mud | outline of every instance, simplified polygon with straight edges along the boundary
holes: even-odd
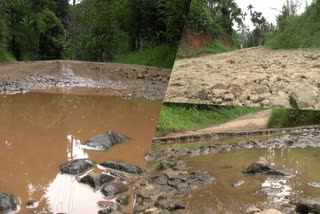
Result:
[[[308,109],[320,109],[320,92],[319,88],[320,80],[320,49],[314,49],[272,50],[264,47],[245,49],[221,54],[216,54],[195,58],[177,60],[174,66],[165,99],[168,102],[193,103],[217,104],[226,105],[238,105],[256,107],[278,107]]]
[[[10,94],[25,93],[34,90],[44,90],[46,93],[48,89],[72,93],[75,91],[71,88],[79,87],[100,89],[100,94],[104,88],[106,94],[119,94],[122,96],[142,96],[151,99],[163,99],[170,76],[170,70],[156,67],[110,63],[81,62],[79,61],[46,61],[26,62],[4,63],[0,63],[0,94]],[[77,89],[74,93],[83,93],[86,91]]]

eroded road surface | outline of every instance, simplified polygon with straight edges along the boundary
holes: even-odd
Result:
[[[55,60],[52,61],[18,62],[10,63],[0,63],[0,94],[14,94],[37,90],[43,90],[52,92],[53,90],[64,89],[63,94],[71,90],[71,93],[84,94],[83,90],[74,90],[75,87],[97,89],[103,90],[108,95],[132,95],[141,96],[152,99],[163,99],[169,79],[171,70],[162,68],[139,65],[134,65],[111,63],[88,62],[61,60]],[[102,95],[101,91],[90,91],[88,95],[97,94]]]
[[[226,53],[209,55],[197,58],[177,60],[173,69],[165,100],[168,102],[179,102],[234,105],[252,106],[296,108],[305,109],[320,109],[320,49],[303,49],[281,50],[273,50],[263,47],[244,49]]]

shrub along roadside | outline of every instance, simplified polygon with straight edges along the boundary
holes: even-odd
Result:
[[[194,130],[208,127],[215,124],[225,122],[233,119],[247,113],[256,112],[262,109],[260,108],[254,108],[235,106],[214,106],[204,105],[188,104],[168,103],[164,103],[161,110],[159,119],[156,131],[156,136],[164,136],[171,132],[177,132],[187,130]]]
[[[304,48],[309,47],[320,47],[320,15],[319,17],[320,9],[320,1],[316,1],[310,5],[304,13],[300,15],[293,15],[287,16],[284,20],[280,22],[277,30],[268,36],[266,44],[269,47],[276,49]]]
[[[268,122],[268,128],[282,128],[299,126],[312,125],[319,125],[320,123],[320,111],[310,111],[294,109],[272,109],[272,114]]]

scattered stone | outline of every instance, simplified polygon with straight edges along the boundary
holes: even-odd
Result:
[[[224,101],[234,101],[235,98],[233,94],[225,94],[224,99]]]
[[[100,165],[104,167],[109,168],[116,170],[121,171],[132,174],[140,174],[142,173],[142,169],[141,168],[137,166],[124,163],[123,163],[116,161],[105,161],[99,164]]]
[[[128,187],[125,185],[121,183],[114,183],[110,184],[107,184],[102,187],[101,191],[104,195],[108,197],[117,195],[118,194],[128,191]]]
[[[6,213],[12,211],[16,211],[17,207],[17,203],[14,196],[10,194],[6,193],[0,193],[0,213]]]
[[[91,138],[84,143],[86,149],[103,151],[108,149],[113,145],[122,143],[128,140],[128,137],[125,136],[111,130],[107,132],[108,133],[98,135]]]
[[[29,200],[28,200],[26,204],[26,208],[31,209],[37,208],[39,204],[39,202],[31,199]]]
[[[307,214],[312,213],[319,214],[320,212],[320,198],[301,198],[303,199],[299,199],[296,203],[296,211],[301,214]]]
[[[168,180],[167,176],[160,174],[161,175],[157,175],[152,178],[152,179],[155,184],[162,185],[167,185],[168,181]]]
[[[260,212],[255,213],[257,214],[284,214],[278,210],[274,209],[267,209]]]
[[[320,182],[309,182],[308,185],[313,187],[320,188]]]
[[[212,89],[227,89],[228,87],[228,85],[226,83],[222,82],[217,82],[219,83],[215,83],[212,87]]]
[[[260,159],[252,164],[246,169],[242,172],[248,174],[262,174],[275,175],[284,176],[288,176],[291,174],[275,169],[269,165],[265,158],[260,158]]]
[[[236,182],[231,185],[234,187],[238,187],[244,184],[246,182],[243,180]]]
[[[246,209],[246,214],[254,214],[262,211],[260,210],[262,209],[260,209],[255,206],[251,206]]]
[[[73,160],[65,163],[60,166],[60,171],[62,174],[77,175],[85,172],[91,168],[93,167],[92,162],[86,159],[76,159],[78,160]]]
[[[270,97],[269,99],[269,103],[268,105],[273,107],[286,108],[290,108],[291,106],[289,101],[290,100],[284,97]]]
[[[128,195],[124,195],[122,196],[121,196],[117,198],[116,197],[116,202],[120,204],[125,206],[129,204],[129,200],[130,196]]]
[[[161,209],[165,209],[170,211],[174,211],[180,209],[185,209],[185,207],[186,205],[184,201],[171,199],[172,200],[165,199],[162,199],[158,200],[155,204],[155,206],[161,208]]]
[[[256,93],[258,94],[262,94],[269,93],[269,89],[268,86],[264,85],[258,85],[256,88]]]
[[[85,176],[80,178],[79,181],[80,183],[84,183],[87,184],[95,190],[98,190],[102,185],[111,181],[114,180],[114,177],[111,176],[106,174],[101,173],[97,174],[93,173],[89,173],[91,174],[85,175]]]
[[[103,203],[104,202],[98,202],[98,206],[103,208],[103,209],[98,211],[98,214],[110,214],[115,212],[121,210],[120,206],[116,203],[111,202],[107,202]]]

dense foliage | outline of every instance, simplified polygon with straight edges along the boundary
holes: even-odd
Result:
[[[282,8],[282,12],[278,17],[278,25],[276,29],[269,37],[267,42],[267,46],[278,49],[281,48],[295,48],[316,47],[320,47],[320,0],[315,0],[311,5],[307,6],[306,10],[303,14],[299,15],[296,14],[294,5],[289,2]]]
[[[190,0],[173,0],[169,1],[163,0],[150,1],[138,0],[82,0],[79,4],[69,5],[68,0],[14,0],[8,1],[2,0],[0,4],[1,9],[0,20],[0,60],[6,60],[14,58],[20,60],[76,59],[95,61],[113,61],[120,55],[122,56],[126,54],[147,49],[151,49],[157,51],[155,47],[164,46],[174,52],[177,44],[180,39],[181,30],[184,24],[189,7]],[[174,53],[169,55],[172,65],[174,58]]]

